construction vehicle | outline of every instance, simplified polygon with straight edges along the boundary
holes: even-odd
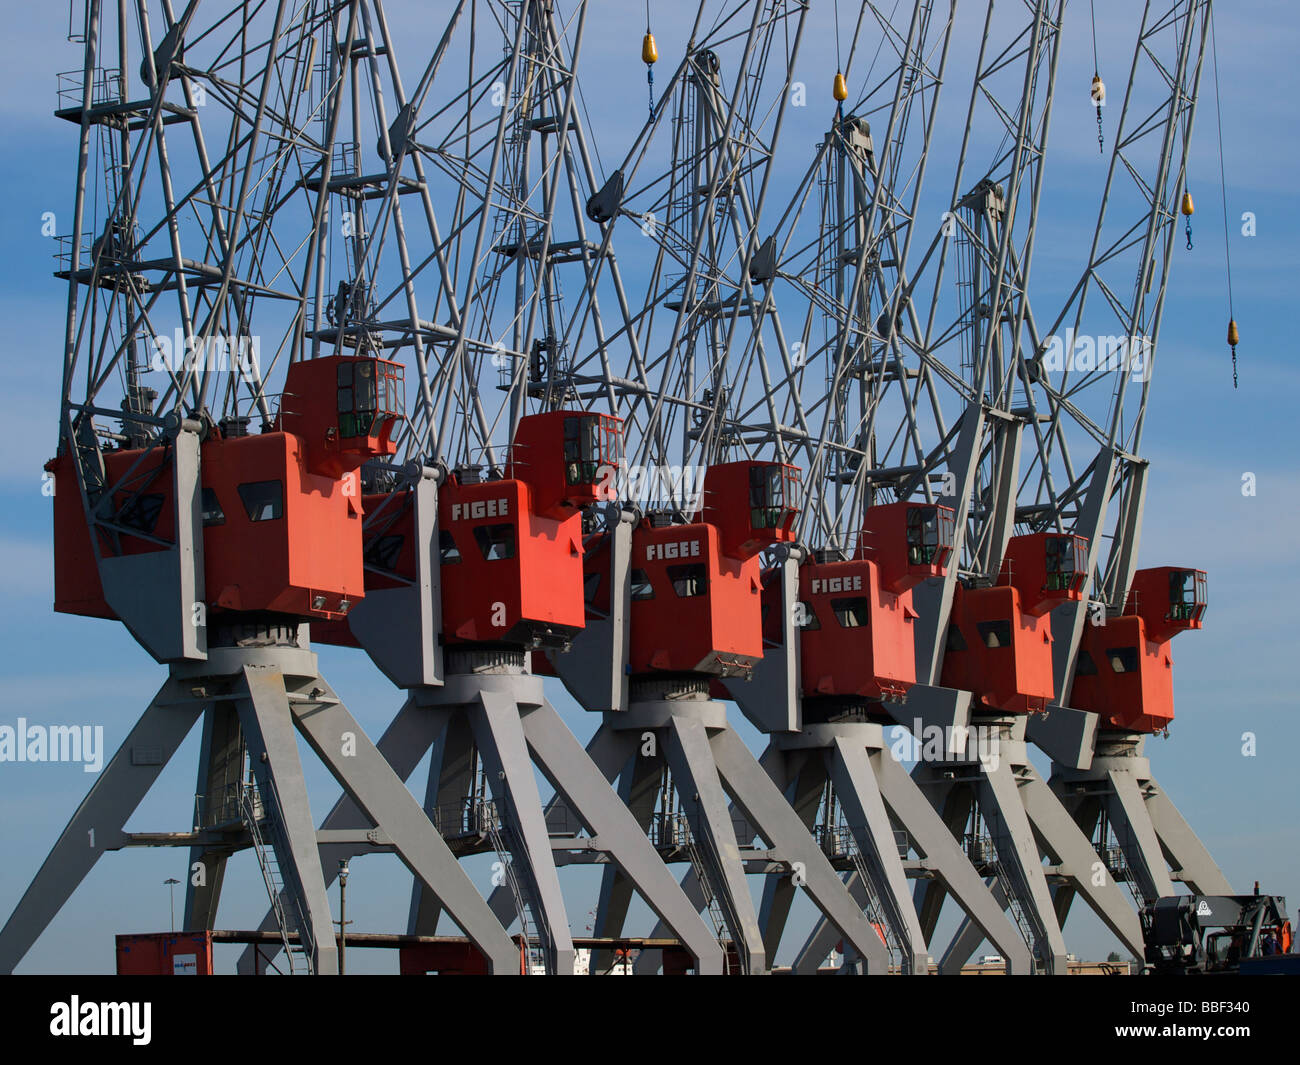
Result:
[[[1160,898],[1141,911],[1145,945],[1145,972],[1161,975],[1181,975],[1241,972],[1243,963],[1266,957],[1290,955],[1293,939],[1284,896],[1256,895],[1180,895]],[[1276,937],[1277,949],[1265,955],[1265,944],[1269,935]]]

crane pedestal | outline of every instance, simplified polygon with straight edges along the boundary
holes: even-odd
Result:
[[[619,782],[619,793],[645,832],[654,831],[663,851],[685,851],[678,859],[692,861],[694,877],[686,885],[696,907],[710,911],[720,937],[729,933],[741,971],[760,974],[770,967],[770,956],[746,881],[746,873],[755,868],[770,875],[792,873],[835,929],[858,953],[871,971],[888,972],[889,955],[877,932],[846,889],[828,858],[767,773],[727,723],[724,705],[709,698],[707,681],[634,681],[628,710],[609,713],[587,749],[609,778]],[[598,911],[598,935],[618,935],[625,919],[633,885],[611,870],[606,870]],[[667,828],[673,807],[680,810],[689,830],[689,840],[675,839]],[[756,836],[771,849],[759,852],[750,847]],[[729,796],[742,819],[739,825],[729,806]]]
[[[828,782],[846,818],[850,840],[821,840],[828,855],[848,859],[852,868],[845,882],[857,905],[887,929],[887,942],[899,956],[900,972],[917,975],[928,974],[928,948],[908,886],[908,877],[939,878],[985,936],[1000,950],[1012,973],[1031,973],[1034,965],[1027,946],[940,817],[888,748],[883,726],[873,721],[855,720],[806,725],[800,732],[774,734],[759,763],[791,804],[810,835],[816,833],[815,822]],[[795,895],[795,885],[788,877],[769,877],[765,887],[759,919],[768,956],[776,954]],[[837,928],[820,919],[798,954],[794,967],[796,973],[815,973],[840,938]],[[694,878],[684,884],[694,899],[700,894]],[[900,845],[895,825],[901,826],[909,845]],[[908,861],[908,850],[916,850],[919,860]]]
[[[1175,894],[1175,878],[1196,894],[1229,895],[1233,892],[1223,873],[1151,772],[1150,763],[1143,750],[1147,734],[1104,730],[1097,733],[1094,753],[1088,768],[1078,768],[1054,762],[1049,785],[1083,832],[1093,838],[1104,818],[1110,829],[1103,841],[1103,856],[1113,877],[1127,879],[1145,904]],[[1059,917],[1063,921],[1076,894],[1067,885],[1057,889],[1055,900]],[[1107,845],[1112,832],[1117,846]]]
[[[334,931],[295,731],[300,732],[366,819],[356,837],[394,850],[417,878],[434,891],[497,972],[519,971],[519,952],[412,796],[321,675],[303,623],[214,625],[206,661],[171,664],[169,677],[80,805],[0,934],[0,970],[11,972],[105,851],[132,846],[188,845],[191,860],[185,911],[186,930],[213,928],[227,859],[237,850],[254,846],[273,902],[272,927],[301,933],[307,970],[324,975],[339,971]],[[203,731],[193,832],[143,835],[124,831],[126,822],[200,717]]]
[[[1026,719],[1023,715],[983,716],[974,718],[965,752],[941,761],[921,761],[912,773],[954,835],[961,839],[974,810],[977,831],[966,839],[968,849],[1000,904],[1009,909],[1043,970],[1054,975],[1066,973],[1066,951],[1048,877],[1082,895],[1093,910],[1129,950],[1141,955],[1142,937],[1139,919],[1129,899],[1106,869],[1089,840],[1029,762],[1025,740]],[[984,934],[967,917],[940,962],[941,972],[957,972],[978,946]],[[942,884],[931,880],[918,886],[916,896],[923,929],[932,935],[946,893]],[[989,836],[977,832],[981,817]]]
[[[915,974],[928,973],[928,946],[908,885],[908,874],[941,881],[985,937],[996,945],[1013,973],[1032,973],[1032,958],[1018,930],[1008,921],[969,859],[917,785],[891,753],[882,724],[864,719],[805,725],[799,733],[774,734],[761,763],[784,792],[811,833],[826,784],[830,784],[851,835],[855,858],[847,883],[858,905],[876,910],[901,958],[901,972]],[[794,892],[788,881],[773,878],[765,886],[761,919],[769,950],[775,950],[785,926]],[[833,930],[822,921],[800,952],[794,970],[814,972],[836,943]],[[907,842],[900,845],[895,825],[902,829]],[[907,854],[914,848],[920,860],[909,863]]]
[[[404,705],[376,746],[400,778],[408,778],[432,745],[425,809],[442,838],[478,836],[503,851],[503,866],[487,903],[505,927],[518,916],[526,939],[538,941],[547,972],[572,973],[574,958],[572,937],[558,879],[556,851],[572,850],[591,860],[614,863],[695,959],[699,974],[722,972],[722,950],[636,822],[543,693],[543,679],[526,673],[523,650],[448,650],[445,685],[412,688]],[[412,934],[433,935],[445,903],[437,887],[416,880],[407,930]],[[322,839],[359,825],[360,811],[345,795],[322,823]],[[322,842],[321,857],[328,878],[340,859],[371,851],[363,842]],[[564,808],[556,814],[557,800],[544,811],[534,771],[534,763],[554,786]],[[494,809],[485,809],[477,786],[481,777],[492,797]],[[242,964],[254,964],[251,950]]]

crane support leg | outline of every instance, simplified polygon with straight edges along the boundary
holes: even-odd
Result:
[[[874,896],[879,899],[883,918],[894,931],[902,945],[901,972],[911,975],[928,975],[928,948],[911,901],[904,867],[895,838],[893,827],[865,747],[837,736],[830,751],[830,773],[839,802],[865,865],[867,877],[873,880]]]
[[[734,799],[728,811],[726,839],[736,840],[738,819],[744,818],[745,844],[757,835],[788,865],[799,869],[806,891],[822,912],[829,943],[820,956],[812,961],[813,970],[838,939],[845,938],[868,964],[871,971],[888,972],[890,957],[876,930],[863,914],[866,894],[857,899],[846,887],[813,836],[813,825],[827,774],[821,748],[785,750],[771,745],[759,763],[728,727],[720,711],[705,720],[702,711],[699,719],[672,715],[672,721],[693,720],[707,731],[709,752],[722,786]],[[791,876],[770,874],[764,887],[762,931],[763,954],[770,960],[790,909],[782,886],[795,887]],[[683,886],[698,909],[706,906],[696,874],[692,871],[683,879]],[[710,877],[725,885],[713,867],[708,869]],[[743,876],[743,862],[737,862],[738,873]],[[677,787],[683,790],[687,785],[678,778]],[[749,901],[747,889],[741,905]],[[721,903],[726,914],[728,902]]]
[[[1066,974],[1066,949],[1060,927],[1056,921],[1040,853],[1021,792],[1026,766],[1013,766],[1008,759],[1000,759],[996,767],[982,766],[975,787],[1000,865],[1006,875],[1005,888],[1019,902],[1033,937],[1035,953],[1049,975]],[[941,971],[959,971],[964,958],[952,958],[949,951],[941,964]]]
[[[787,752],[773,745],[768,747],[759,761],[760,766],[782,791],[811,836],[826,778],[825,767],[821,758],[809,758],[806,750]],[[765,954],[774,959],[797,888],[789,873],[766,876],[759,914]],[[682,877],[682,887],[698,912],[703,911],[707,905],[696,871],[692,868]],[[638,975],[652,973],[657,963],[648,959],[642,966],[644,952],[633,969]],[[729,809],[733,824],[745,817],[733,801]],[[652,937],[666,935],[667,931],[661,924],[652,931]],[[794,777],[787,778],[793,767]],[[831,926],[837,938],[839,933]]]
[[[1005,959],[1009,974],[1030,974],[1034,971],[1032,955],[1017,929],[1001,911],[1005,908],[990,891],[944,821],[926,799],[910,775],[885,750],[873,752],[871,760],[885,802],[907,832],[913,845],[983,937],[988,939]]]
[[[1110,787],[1106,802],[1110,824],[1117,829],[1127,864],[1142,897],[1151,901],[1174,894],[1174,889],[1155,830],[1144,804],[1138,783],[1130,773],[1111,770],[1105,775]]]
[[[545,775],[593,837],[601,841],[611,859],[660,919],[696,959],[696,972],[702,975],[721,974],[724,960],[720,946],[652,846],[643,828],[626,806],[611,800],[610,787],[598,768],[590,761],[551,705],[545,702],[524,714],[523,723],[528,743]]]
[[[316,845],[315,829],[300,760],[284,675],[278,669],[243,667],[245,694],[235,702],[248,748],[250,766],[265,809],[269,810],[269,833],[287,892],[297,896],[298,933],[310,938],[311,970],[316,975],[337,975],[338,954],[327,894]]]
[[[435,891],[449,915],[486,957],[492,973],[507,974],[518,971],[518,951],[421,807],[375,745],[365,735],[337,696],[322,681],[308,702],[295,703],[293,709],[299,728],[310,745],[362,811],[392,842],[397,855],[430,891]]]
[[[478,686],[477,705],[470,705],[469,721],[497,806],[497,812],[508,835],[511,859],[520,866],[531,900],[545,952],[548,973],[573,974],[574,948],[542,805],[520,720],[525,700],[540,699],[540,680],[534,680],[539,695],[522,695],[511,690],[514,684],[496,685],[493,680],[513,681],[517,678],[482,678]]]
[[[237,791],[242,781],[244,748],[238,717],[232,704],[225,702],[213,705],[203,718],[203,732],[196,792],[198,807],[195,812],[195,826],[234,821],[239,818]],[[202,876],[187,876],[183,927],[187,930],[212,929],[216,927],[216,918],[227,861],[233,848],[197,845],[190,848],[188,868],[194,871],[196,863],[202,867]]]
[[[1005,903],[991,892],[959,842],[972,806],[971,788],[964,783],[957,785],[953,778],[936,773],[931,775],[947,817],[941,817],[913,778],[895,760],[879,741],[863,745],[867,768],[890,816],[889,834],[880,836],[881,846],[893,847],[893,820],[906,830],[910,844],[921,857],[926,873],[912,899],[908,899],[905,882],[901,895],[895,885],[887,896],[883,887],[876,887],[875,894],[883,903],[891,897],[908,904],[896,906],[905,919],[916,923],[919,934],[921,907],[932,905],[935,918],[943,900],[950,894],[966,914],[967,923],[977,932],[971,951],[986,937],[998,948],[1012,973],[1032,973],[1032,955],[1023,937],[1003,912]],[[800,951],[795,971],[815,971],[835,944],[835,932],[819,922]],[[855,872],[846,880],[852,895],[864,905],[868,895]],[[837,784],[841,805],[846,801],[844,784]],[[922,932],[921,943],[929,942]]]
[[[1115,881],[1086,834],[1044,782],[1031,769],[1021,786],[1026,809],[1036,837],[1064,882],[1055,888],[1052,913],[1058,928],[1064,919],[1073,898],[1079,894],[1129,951],[1141,957],[1142,941],[1140,923],[1130,900]],[[969,958],[979,943],[963,925],[950,946],[949,952],[957,966]],[[1005,904],[1005,892],[1000,883],[993,889],[1001,902]]]
[[[947,972],[959,971],[961,966],[971,958],[982,941],[986,938],[982,929],[967,915],[960,924],[944,955],[943,962],[949,962],[949,958],[955,960],[955,968],[940,969]],[[998,908],[1004,912],[1009,909],[1009,901],[1005,887],[999,878],[994,877],[985,885],[990,897]],[[1020,942],[1021,952],[1029,960],[1029,968],[1019,971],[1033,975],[1033,959],[1023,938]]]
[[[1143,939],[1138,915],[1126,894],[1106,871],[1090,840],[1069,816],[1046,784],[1031,768],[1030,777],[1024,788],[1027,809],[1035,831],[1051,859],[1059,865],[1061,873],[1110,929],[1135,956],[1143,956]]]
[[[59,838],[0,933],[0,973],[11,973],[71,896],[106,849],[116,849],[122,842],[124,825],[199,717],[202,708],[176,680],[169,678],[103,770]]]
[[[715,753],[704,723],[695,716],[673,715],[665,731],[665,755],[672,771],[680,802],[702,847],[702,858],[709,878],[716,887],[720,903],[744,972],[758,975],[767,971],[767,962],[758,921],[746,880],[734,825],[731,819],[720,766],[715,763]]]
[[[1064,808],[1088,839],[1094,840],[1102,812],[1102,804],[1099,798],[1092,794],[1080,794],[1076,789],[1058,790],[1055,773],[1049,783]],[[1053,890],[1053,900],[1058,922],[1064,928],[1070,910],[1077,893],[1074,887],[1064,882],[1056,884]]]
[[[719,771],[740,808],[761,837],[787,862],[802,867],[807,894],[866,962],[870,971],[888,972],[889,956],[874,927],[848,892],[828,859],[779,789],[732,730],[722,729],[709,738]]]
[[[786,751],[770,744],[759,763],[782,791],[808,832],[812,835],[827,777],[824,759],[809,756],[809,752],[804,750]],[[769,876],[766,880],[760,908],[760,924],[763,929],[765,948],[769,956],[775,958],[798,888],[790,876]]]
[[[409,777],[445,720],[445,713],[419,706],[413,698],[408,698],[375,745],[400,779]],[[355,830],[363,832],[373,826],[349,794],[345,790],[321,823],[321,831]],[[375,845],[364,841],[353,843],[319,843],[319,849],[322,871],[327,887],[337,878],[339,860],[373,852]],[[278,950],[264,945],[256,948],[250,945],[239,955],[236,972],[243,974],[261,973],[278,956]],[[260,931],[274,931],[277,926],[275,913],[269,907],[258,927]]]
[[[446,724],[432,746],[424,808],[431,822],[443,832],[442,817],[450,810],[464,811],[466,802],[472,795],[475,758],[472,734],[463,716],[447,714]],[[427,890],[418,877],[413,883],[408,922],[408,935],[434,935],[443,908],[436,894]],[[508,910],[499,910],[491,904],[493,896],[489,896],[489,905],[503,926],[508,927],[511,915]]]
[[[598,745],[608,752],[608,761],[602,768],[609,780],[618,780],[618,798],[631,813],[642,834],[647,834],[652,821],[663,775],[662,757],[638,756],[633,734],[619,732],[602,723],[588,749]],[[594,928],[597,936],[617,936],[622,934],[632,896],[632,886],[619,868],[610,865],[603,872]],[[592,972],[607,972],[613,963],[613,954],[607,951],[598,951],[592,957]],[[608,776],[612,767],[614,776]]]
[[[1231,894],[1231,887],[1212,857],[1152,775],[1149,761],[1142,753],[1144,735],[1104,732],[1097,740],[1096,751],[1087,770],[1054,762],[1050,785],[1084,831],[1091,833],[1103,808],[1141,897],[1149,902],[1175,893],[1174,880],[1187,884],[1193,892],[1208,894]],[[1062,894],[1057,910],[1068,910],[1071,898]]]
[[[958,785],[953,777],[944,775],[925,763],[918,763],[911,778],[923,795],[928,794],[930,801],[955,841],[961,841],[973,807],[973,794],[969,788]],[[914,900],[923,932],[929,940],[933,938],[948,890],[947,884],[940,879],[919,881],[914,892]]]

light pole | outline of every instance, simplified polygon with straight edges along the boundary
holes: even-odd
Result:
[[[344,975],[346,971],[346,927],[349,922],[346,919],[346,888],[348,876],[348,859],[340,859],[339,865],[340,904],[339,935],[339,974]]]
[[[175,933],[174,900],[174,888],[181,882],[175,878],[169,878],[163,882],[169,887],[170,921],[171,931]]]

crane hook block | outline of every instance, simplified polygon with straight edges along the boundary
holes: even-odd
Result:
[[[642,61],[648,65],[654,64],[658,58],[656,43],[653,34],[647,32],[643,39],[641,54]]]
[[[846,82],[842,72],[837,72],[834,79],[833,86],[833,94],[834,98],[837,102],[842,103],[847,99],[848,94]]]

